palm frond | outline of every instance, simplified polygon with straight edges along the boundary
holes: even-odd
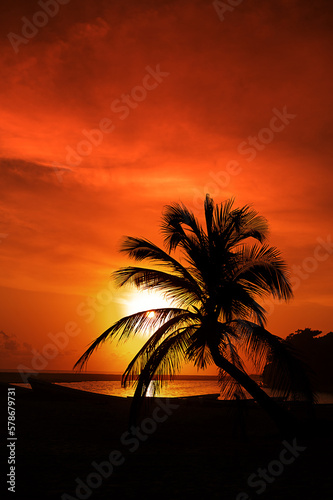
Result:
[[[236,267],[234,279],[241,280],[249,289],[258,294],[263,295],[271,294],[275,298],[286,300],[290,299],[293,295],[291,286],[288,277],[287,267],[278,250],[274,247],[270,247],[267,245],[254,245],[251,247],[243,247],[238,250],[238,269]]]
[[[147,290],[154,290],[162,293],[166,298],[176,305],[181,304],[182,308],[197,304],[201,299],[202,292],[197,285],[183,277],[173,274],[154,269],[129,266],[119,269],[113,273],[113,277],[117,286],[122,286],[126,284],[134,284],[138,289]]]
[[[241,221],[239,235],[239,241],[246,239],[251,237],[257,240],[261,243],[265,240],[268,234],[268,223],[266,218],[262,216],[259,216],[257,211],[253,209],[249,204],[241,208]]]
[[[122,244],[121,251],[128,254],[132,258],[137,261],[142,261],[144,260],[151,261],[161,266],[165,266],[177,275],[184,278],[185,282],[191,283],[192,288],[196,290],[197,295],[200,296],[201,290],[199,285],[189,271],[182,264],[156,245],[146,239],[140,238],[126,237]]]
[[[218,375],[218,383],[220,387],[220,394],[223,399],[229,400],[234,399],[236,394],[243,399],[247,398],[246,397],[245,392],[243,388],[240,383],[223,370],[219,368]]]
[[[200,369],[206,369],[213,361],[213,359],[209,348],[207,344],[207,334],[206,330],[202,325],[198,325],[196,331],[192,334],[190,343],[187,352],[187,356],[189,361],[193,362],[194,366]]]
[[[233,213],[232,209],[234,202],[234,198],[229,198],[219,205],[214,206],[213,221],[213,231],[218,234],[224,234],[226,230],[229,226],[232,221],[232,213]]]
[[[231,249],[233,247],[246,239],[251,237],[256,239],[260,242],[263,242],[266,238],[268,231],[268,227],[267,220],[261,216],[249,205],[231,210],[234,200],[230,199],[226,206],[216,211],[215,224],[217,229],[223,227],[223,237],[227,243],[227,247]]]
[[[190,324],[181,327],[171,333],[159,346],[154,352],[153,356],[157,358],[153,361],[152,366],[155,366],[154,371],[154,387],[157,395],[166,381],[172,380],[174,375],[179,372],[184,362],[188,362],[187,351],[193,333],[197,330],[197,325]],[[165,352],[166,348],[168,352]]]
[[[135,384],[136,388],[133,398],[130,420],[135,422],[142,400],[146,394],[150,384],[154,377],[154,393],[158,393],[164,382],[171,379],[179,371],[182,364],[186,359],[186,354],[193,327],[189,326],[175,330],[147,357],[146,363],[141,372]]]
[[[161,227],[165,237],[164,242],[167,248],[168,252],[175,250],[179,245],[187,252],[196,246],[203,248],[207,243],[207,237],[194,214],[187,209],[185,205],[176,203],[176,204],[166,206],[163,214]],[[187,232],[184,231],[186,227]]]
[[[238,335],[232,327],[226,323],[219,323],[219,331],[221,338],[219,348],[220,354],[226,359],[240,370],[245,373],[244,365],[238,353],[235,343],[238,339]],[[219,376],[218,380],[220,385],[221,393],[224,399],[233,399],[236,392],[240,397],[245,398],[245,393],[240,383],[232,377],[226,372],[220,368],[219,371]]]
[[[116,322],[93,341],[88,348],[75,364],[74,368],[82,369],[87,363],[93,352],[108,340],[114,339],[118,338],[118,342],[128,340],[131,335],[143,334],[160,326],[163,322],[167,321],[172,317],[180,315],[184,313],[184,310],[177,308],[162,308],[160,309],[154,309],[155,314],[153,318],[147,315],[151,310],[139,312],[122,318]]]
[[[185,311],[183,314],[173,317],[167,321],[154,332],[128,365],[122,377],[122,385],[126,387],[136,381],[139,375],[143,370],[147,363],[151,355],[157,348],[163,340],[165,336],[169,334],[173,329],[179,330],[182,325],[190,324],[196,321],[196,317],[192,314]]]
[[[233,318],[238,317],[242,319],[252,319],[262,326],[264,325],[266,320],[265,315],[265,309],[257,302],[253,296],[253,290],[249,290],[241,281],[237,282],[232,281],[224,286],[221,286],[216,294],[215,301],[220,305],[221,313],[220,321],[229,321]]]
[[[275,392],[280,394],[285,399],[292,396],[296,399],[300,397],[312,403],[316,400],[310,383],[308,370],[306,366],[299,357],[298,353],[284,340],[252,322],[241,320],[234,320],[233,325],[237,330],[242,346],[249,355],[258,370],[262,370],[263,366],[267,363],[268,359],[271,361],[270,380],[270,384]]]

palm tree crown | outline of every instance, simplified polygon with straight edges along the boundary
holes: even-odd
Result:
[[[113,275],[118,287],[131,283],[141,290],[153,290],[161,292],[172,302],[172,307],[154,310],[154,318],[143,311],[120,319],[97,338],[76,363],[75,367],[83,367],[97,347],[108,339],[125,340],[148,329],[155,331],[127,367],[122,379],[123,385],[132,384],[136,385],[135,400],[145,395],[150,382],[154,378],[157,390],[165,379],[173,376],[180,368],[183,362],[192,361],[197,368],[204,368],[214,362],[219,368],[221,389],[230,394],[237,388],[238,392],[245,388],[271,415],[277,412],[269,398],[246,373],[240,354],[250,357],[258,369],[263,368],[268,356],[272,364],[271,374],[274,379],[274,386],[286,396],[300,394],[312,402],[313,395],[302,364],[285,342],[265,329],[265,311],[260,301],[270,295],[278,299],[287,300],[293,296],[285,263],[277,249],[267,244],[268,225],[266,220],[249,206],[233,209],[233,200],[228,200],[216,206],[207,194],[204,205],[205,229],[191,212],[182,203],[166,206],[162,220],[162,231],[164,235],[165,251],[145,238],[126,237],[121,250],[137,262],[143,261],[154,265],[150,267],[131,266],[118,269]]]

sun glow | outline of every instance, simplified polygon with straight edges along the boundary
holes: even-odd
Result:
[[[130,297],[126,301],[126,312],[128,315],[133,314],[137,312],[147,311],[147,318],[154,318],[155,314],[154,309],[167,308],[172,307],[171,302],[167,301],[162,295],[155,292],[141,291],[140,292],[132,293]]]

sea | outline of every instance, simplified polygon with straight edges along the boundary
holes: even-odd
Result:
[[[210,394],[220,394],[220,387],[216,379],[210,379],[206,380],[198,379],[183,379],[164,382],[162,389],[157,395],[161,397],[183,397]],[[102,394],[126,397],[131,397],[134,393],[134,387],[122,388],[120,380],[106,380],[88,381],[66,382],[61,382],[60,385],[85,391]],[[333,393],[317,393],[317,402],[320,404],[333,404]],[[154,389],[153,382],[148,389],[148,396],[153,396]],[[269,388],[263,388],[269,395],[273,395]],[[30,384],[14,384],[24,387],[30,387]],[[224,399],[221,394],[218,399]],[[273,394],[276,396],[279,394]],[[250,400],[252,398],[248,396]]]

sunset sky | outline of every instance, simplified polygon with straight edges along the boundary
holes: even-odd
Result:
[[[160,219],[164,205],[182,201],[200,217],[204,196],[208,191],[217,203],[234,196],[236,207],[251,203],[270,222],[270,243],[279,247],[292,272],[295,298],[288,305],[269,305],[268,330],[283,337],[297,329],[308,327],[326,332],[333,331],[332,136],[332,2],[328,0],[246,0],[225,10],[215,2],[200,0],[167,1],[75,0],[50,1],[1,1],[0,101],[1,153],[0,239],[1,273],[0,358],[1,368],[37,367],[36,353],[40,354],[38,369],[69,370],[91,341],[117,319],[142,305],[133,289],[115,290],[110,282],[111,271],[131,262],[118,253],[122,235],[143,236],[161,244]],[[92,357],[87,367],[91,371],[122,372],[144,339],[123,346],[107,345]],[[183,373],[196,373],[189,365]],[[55,338],[59,345],[52,354]]]

